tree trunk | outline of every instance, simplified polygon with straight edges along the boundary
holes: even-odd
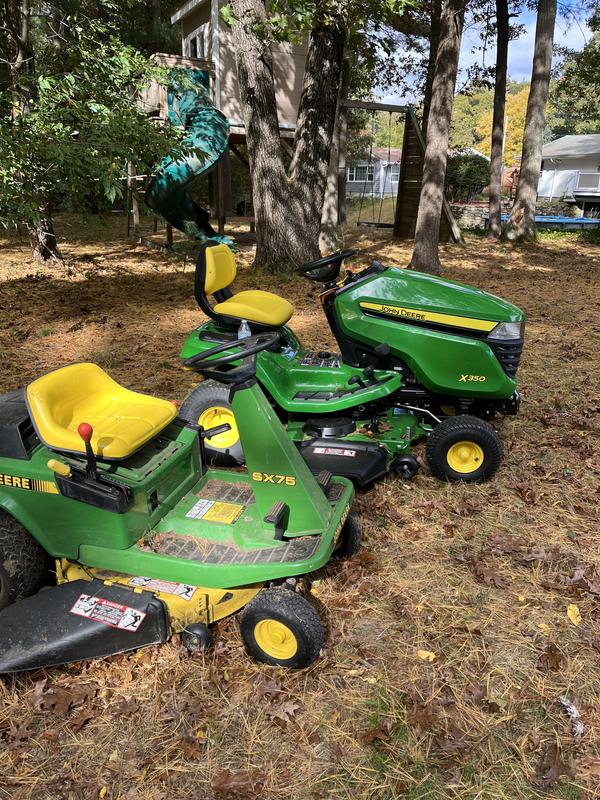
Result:
[[[155,51],[159,51],[161,40],[162,15],[161,12],[161,0],[152,0],[152,30],[154,42],[153,43]]]
[[[551,69],[555,21],[557,5],[556,0],[538,0],[532,77],[527,107],[519,181],[514,205],[502,237],[506,241],[532,241],[536,239],[535,210],[538,183],[542,159],[543,137]]]
[[[20,113],[27,113],[29,109],[29,93],[23,88],[22,77],[24,73],[32,71],[33,54],[30,35],[30,25],[31,7],[30,0],[9,0],[5,5],[5,16],[6,30],[13,44],[14,50],[14,57],[9,63],[11,83],[14,101],[13,108],[18,109]]]
[[[333,21],[329,24],[322,24],[313,29],[310,36],[294,142],[294,151],[289,170],[289,176],[304,209],[304,220],[306,228],[308,260],[319,257],[319,237],[324,200],[328,178],[341,83],[345,38],[345,29]]]
[[[286,173],[279,132],[271,50],[256,30],[265,20],[265,0],[231,0],[235,19],[232,28],[248,148],[256,226],[257,247],[255,265],[274,271],[282,271],[317,257],[321,214],[327,178],[344,42],[344,32],[335,25],[316,25],[310,37],[291,165]]]
[[[450,126],[465,8],[465,0],[447,0],[441,19],[440,37],[432,87],[432,95],[427,133],[422,185],[415,234],[414,246],[410,268],[434,274],[442,274],[438,251],[439,234],[444,193],[444,187]]]
[[[62,256],[58,248],[56,237],[49,207],[42,210],[41,216],[36,224],[27,225],[32,251],[33,258],[38,261],[45,263],[51,261],[57,262],[62,260]]]
[[[426,135],[431,102],[433,81],[439,43],[442,8],[442,0],[432,0],[430,19],[430,33],[428,38],[430,43],[424,97],[422,127],[423,135]]]
[[[342,107],[339,111],[339,136],[338,147],[339,151],[338,168],[338,221],[340,225],[345,225],[347,221],[346,182],[347,146],[348,114],[348,108]]]
[[[496,0],[497,51],[496,60],[493,115],[491,145],[489,200],[489,227],[488,236],[492,239],[498,239],[501,232],[501,202],[503,163],[504,122],[507,76],[507,61],[509,38],[509,21],[508,0]]]
[[[349,65],[345,60],[343,63],[337,102],[336,118],[330,151],[330,162],[321,218],[321,231],[319,245],[321,252],[328,252],[338,249],[341,245],[341,239],[339,227],[341,223],[340,214],[340,187],[344,182],[340,180],[340,174],[342,167],[345,173],[345,139],[343,128],[346,118],[341,103],[346,97],[349,78]],[[342,144],[344,148],[342,153]]]

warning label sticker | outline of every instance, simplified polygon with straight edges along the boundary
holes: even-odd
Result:
[[[244,505],[233,503],[227,503],[205,499],[200,499],[186,514],[186,518],[201,519],[230,525],[235,523],[244,509]]]
[[[325,455],[329,455],[347,457],[356,457],[356,451],[351,449],[347,449],[327,447],[315,447],[311,449],[314,454]]]
[[[187,602],[191,601],[198,587],[190,585],[143,577],[133,577],[128,582],[129,585],[139,587],[151,591],[159,592],[180,597]]]
[[[82,594],[71,609],[71,613],[90,619],[111,627],[132,632],[136,632],[145,618],[146,614],[135,609],[100,598],[88,595]]]

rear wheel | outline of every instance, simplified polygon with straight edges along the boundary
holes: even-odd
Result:
[[[231,425],[229,430],[204,440],[205,453],[209,463],[219,466],[232,466],[244,463],[244,456],[234,415],[229,399],[229,391],[227,387],[213,380],[205,380],[189,394],[181,406],[179,414],[185,420],[200,425],[205,429],[225,424]]]
[[[256,660],[269,664],[295,669],[308,667],[317,660],[325,639],[324,627],[318,612],[311,602],[301,595],[283,588],[266,588],[254,597],[244,610],[240,623],[241,633],[247,650]]]
[[[0,609],[35,593],[49,580],[51,560],[40,545],[31,536],[26,529],[10,516],[4,512],[0,510]]]
[[[464,415],[447,418],[434,428],[427,442],[426,457],[433,475],[443,480],[458,482],[482,482],[492,477],[500,465],[503,452],[502,443],[498,434],[490,424],[476,417]]]

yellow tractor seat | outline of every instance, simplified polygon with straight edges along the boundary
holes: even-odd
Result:
[[[173,420],[177,413],[174,405],[168,401],[131,391],[121,386],[99,367],[91,363],[79,363],[55,370],[29,384],[26,390],[26,400],[32,421],[42,443],[50,449],[59,451],[85,455],[85,444],[77,432],[78,427],[83,421],[94,427],[91,445],[95,455],[105,460],[123,460],[155,436]]]
[[[243,319],[271,327],[280,327],[288,322],[294,311],[293,304],[282,298],[269,292],[258,290],[247,290],[238,293],[214,306],[213,310],[218,314],[239,319]]]
[[[244,320],[262,326],[276,328],[286,324],[293,315],[294,307],[290,302],[272,293],[259,290],[249,290],[240,292],[234,295],[229,288],[236,276],[237,269],[233,253],[227,245],[208,242],[201,246],[196,266],[195,287],[195,296],[200,307],[206,314],[222,324],[232,327],[232,320]],[[215,296],[216,304],[212,307],[208,296]]]

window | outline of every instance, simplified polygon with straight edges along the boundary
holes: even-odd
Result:
[[[392,183],[398,183],[399,179],[400,169],[400,165],[398,164],[393,164],[389,166],[391,171],[390,173]]]
[[[358,165],[347,168],[347,182],[373,182],[374,176],[374,168],[372,164],[366,165]]]
[[[188,35],[185,41],[185,54],[189,57],[204,60],[208,58],[209,23],[205,23]]]

